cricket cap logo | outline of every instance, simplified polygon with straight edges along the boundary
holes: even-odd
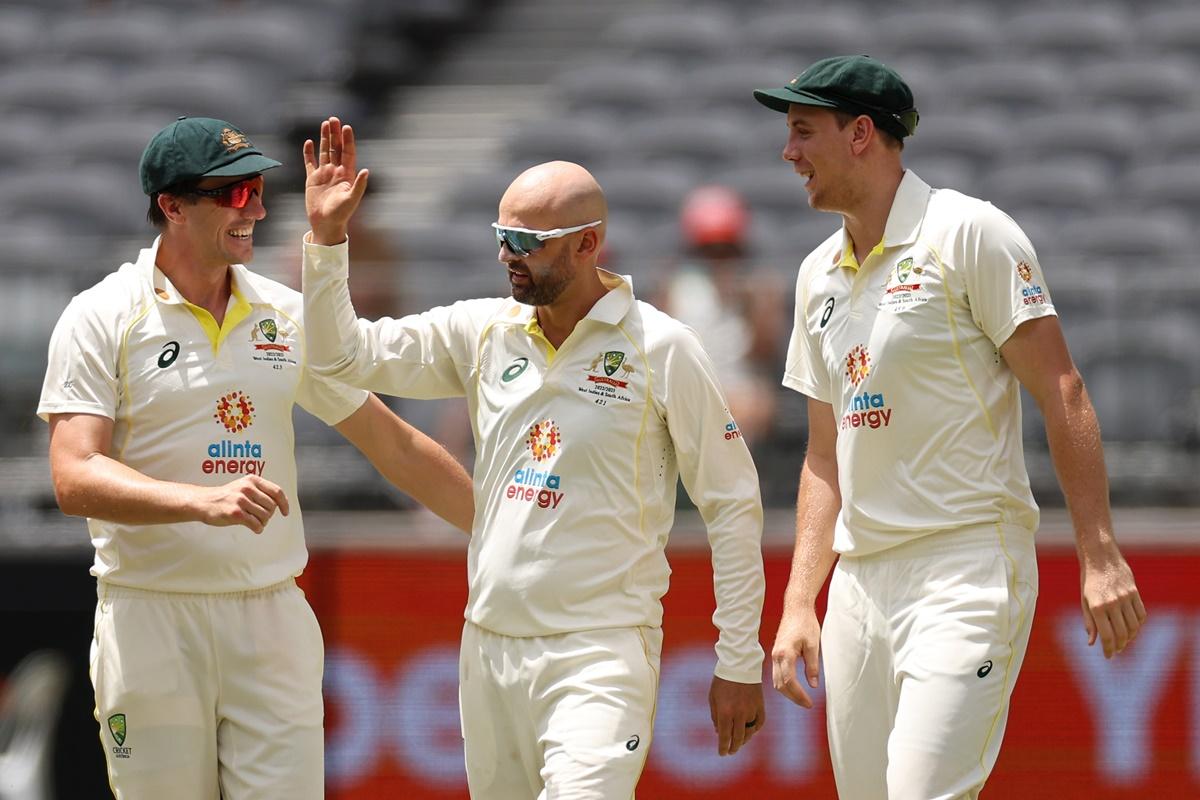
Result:
[[[123,746],[126,738],[126,715],[123,713],[118,713],[108,717],[107,724],[109,729],[118,746]]]
[[[254,407],[248,395],[239,391],[234,391],[223,396],[217,401],[216,410],[213,416],[214,420],[220,423],[231,433],[237,433],[251,426],[254,418]]]
[[[228,127],[222,130],[220,139],[221,143],[226,149],[226,153],[232,153],[241,149],[253,147],[252,146],[245,134]]]
[[[846,375],[854,386],[858,386],[871,372],[871,360],[866,347],[857,344],[848,354],[846,358]]]
[[[556,455],[562,444],[561,434],[556,424],[551,420],[544,420],[533,425],[529,430],[526,442],[535,461],[544,461]]]

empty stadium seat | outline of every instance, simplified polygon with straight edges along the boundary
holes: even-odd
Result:
[[[718,9],[709,10],[701,7],[696,8],[651,12],[623,17],[605,32],[604,36],[612,52],[626,59],[637,61],[648,61],[675,68],[707,63],[733,55],[736,41],[731,34],[732,21]]]

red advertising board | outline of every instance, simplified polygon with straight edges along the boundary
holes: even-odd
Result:
[[[1073,551],[1057,547],[1040,552],[1040,594],[1030,647],[1016,691],[1002,754],[985,794],[996,797],[1108,800],[1200,797],[1200,564],[1200,550],[1133,550],[1128,554],[1151,616],[1138,642],[1117,659],[1106,661],[1097,647],[1088,649],[1079,611],[1078,572]],[[394,798],[467,798],[457,706],[457,647],[466,593],[462,553],[320,551],[316,553],[302,582],[324,627],[327,652],[327,787],[331,800]],[[718,758],[706,700],[713,665],[712,578],[704,551],[673,552],[671,589],[666,599],[665,643],[654,742],[638,793],[639,798],[834,797],[821,708],[806,712],[767,688],[768,724],[747,749],[732,758]],[[768,648],[776,627],[791,554],[769,550],[766,559],[768,587],[762,630]]]

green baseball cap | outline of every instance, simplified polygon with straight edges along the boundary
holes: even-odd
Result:
[[[145,194],[151,195],[181,182],[207,177],[247,175],[257,173],[280,166],[281,162],[264,156],[240,129],[228,122],[211,118],[195,117],[180,117],[154,135],[143,152],[139,168],[141,184]]]
[[[797,104],[828,108],[871,117],[879,128],[900,139],[913,134],[917,126],[919,118],[911,89],[896,71],[866,55],[832,56],[818,61],[791,80],[786,87],[775,89],[757,89],[753,96],[762,104],[776,111],[787,113],[791,104]]]

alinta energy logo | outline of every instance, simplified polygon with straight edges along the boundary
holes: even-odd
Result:
[[[1040,285],[1033,283],[1033,271],[1028,262],[1021,261],[1016,264],[1016,272],[1024,284],[1021,291],[1023,305],[1046,304],[1045,290]]]
[[[561,490],[562,480],[560,476],[548,470],[540,470],[529,466],[517,468],[511,481],[504,491],[504,495],[507,499],[537,504],[538,508],[556,510],[566,494]],[[526,437],[526,445],[535,461],[540,462],[547,460],[561,451],[562,443],[561,433],[553,420],[545,420],[532,425]]]
[[[850,407],[841,419],[840,428],[844,430],[866,427],[872,429],[889,426],[893,411],[887,406],[883,393],[872,393],[865,390],[860,394],[855,394],[851,400]],[[856,345],[846,356],[846,376],[853,386],[859,387],[871,373],[873,364],[869,352],[864,345]]]
[[[201,469],[206,474],[263,474],[265,467],[262,444],[248,439],[240,442],[228,438],[207,444],[206,457],[201,463]],[[249,396],[242,391],[234,391],[221,396],[217,401],[213,419],[229,433],[236,434],[246,430],[254,424],[255,408]]]

